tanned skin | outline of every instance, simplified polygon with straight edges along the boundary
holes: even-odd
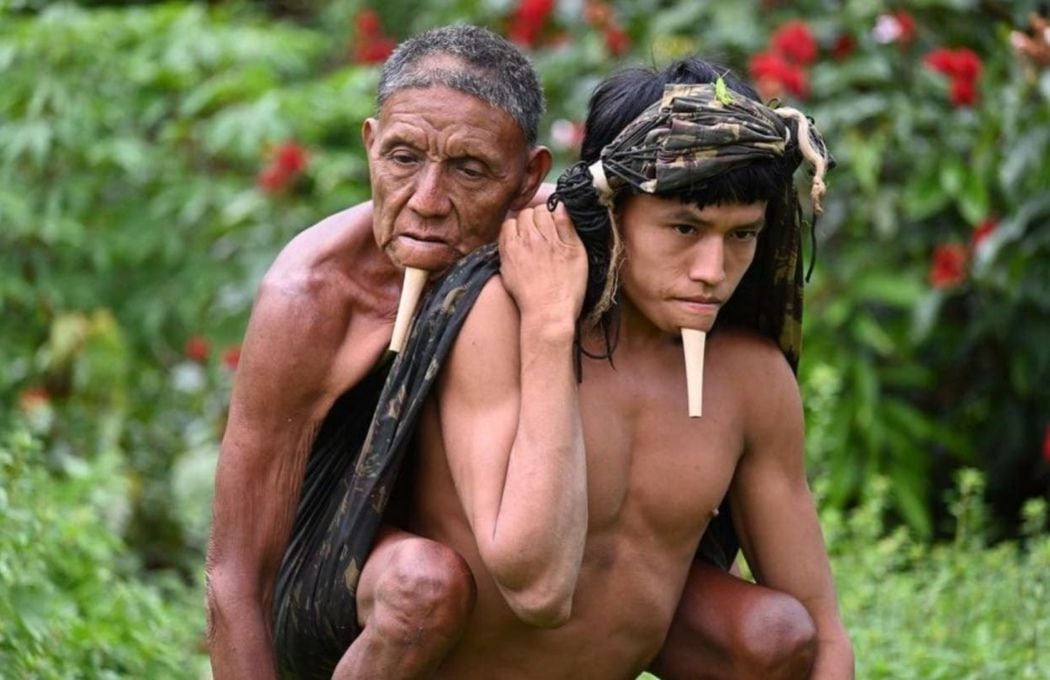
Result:
[[[528,205],[551,164],[547,149],[529,146],[520,127],[509,115],[459,91],[438,87],[395,92],[384,104],[377,118],[366,120],[363,133],[369,159],[374,202],[336,215],[301,234],[282,251],[261,284],[248,326],[217,471],[213,529],[208,556],[208,601],[211,660],[215,678],[276,678],[276,668],[272,637],[272,600],[275,577],[288,542],[303,479],[306,459],[321,423],[336,398],[358,383],[376,363],[390,339],[404,266],[440,271],[471,250],[495,239],[505,214]],[[371,602],[369,566],[366,562],[358,597]]]
[[[533,196],[551,161],[545,149],[526,146],[520,128],[504,114],[458,92],[430,87],[417,103],[408,91],[391,98],[365,130],[375,201],[338,213],[300,234],[279,255],[259,287],[243,346],[217,472],[213,530],[208,555],[209,644],[215,678],[276,678],[272,634],[273,585],[294,519],[306,460],[321,422],[336,398],[358,383],[371,370],[389,342],[405,265],[440,271],[462,254],[496,237],[502,216],[527,204],[541,204],[550,187]],[[776,594],[697,563],[691,567],[689,583],[665,647],[652,666],[665,679],[698,678],[697,669],[733,669],[738,650],[750,648],[735,631],[758,630],[753,636],[764,650],[774,638],[750,623],[754,604],[775,600]],[[400,548],[419,538],[386,528],[364,570],[359,589],[359,617],[366,631],[374,607],[376,579]],[[393,128],[406,133],[414,159],[377,144]],[[467,140],[484,147],[480,169],[459,149]],[[350,678],[362,660],[350,650],[339,670]],[[501,128],[476,137],[476,129],[492,120]],[[480,170],[486,190],[480,191],[469,175]],[[542,275],[529,280],[543,287]]]
[[[686,417],[686,387],[678,329],[686,327],[708,330],[750,264],[764,215],[764,204],[697,207],[645,196],[628,198],[622,216],[626,252],[615,368],[606,361],[584,359],[582,384],[576,384],[570,357],[573,323],[580,310],[586,270],[583,249],[564,214],[531,209],[505,224],[501,238],[502,276],[488,283],[466,322],[441,376],[438,391],[427,403],[418,436],[420,463],[414,485],[412,531],[454,548],[470,564],[478,587],[477,603],[462,638],[444,660],[437,678],[635,678],[661,651],[690,574],[700,537],[727,492],[731,497],[751,564],[764,583],[801,601],[815,624],[818,640],[812,678],[852,678],[852,652],[839,619],[829,565],[803,469],[803,412],[795,378],[776,345],[745,330],[723,329],[708,341],[703,419]],[[594,333],[584,337],[585,346],[600,350]],[[692,677],[710,677],[702,667],[692,668]]]

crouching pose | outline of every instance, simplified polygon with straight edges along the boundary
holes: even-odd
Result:
[[[768,677],[851,678],[852,650],[839,618],[829,565],[803,468],[803,417],[795,376],[800,318],[800,213],[792,176],[804,157],[814,166],[814,206],[818,210],[828,156],[821,139],[798,111],[769,109],[737,80],[663,85],[658,74],[630,70],[601,84],[591,101],[582,162],[562,175],[551,205],[563,200],[568,207],[527,209],[503,226],[501,276],[488,280],[467,317],[438,379],[437,391],[423,406],[407,529],[451,548],[467,560],[476,582],[476,601],[461,637],[439,665],[439,678],[633,678],[652,664],[665,642],[702,537],[727,494],[749,564],[761,583],[802,608],[816,630],[811,654],[794,657],[791,667],[768,669]],[[687,417],[682,328],[707,332],[702,418]],[[685,671],[696,678],[742,677],[744,673],[716,662]],[[699,62],[692,62],[697,74],[716,72]]]
[[[217,477],[215,523],[208,557],[210,642],[215,678],[266,677],[339,678],[505,677],[523,674],[494,654],[512,648],[527,656],[533,641],[522,630],[568,646],[582,641],[574,631],[605,621],[604,604],[583,609],[580,598],[603,587],[590,574],[599,566],[622,580],[639,567],[622,547],[586,547],[583,570],[561,584],[579,593],[566,628],[540,631],[566,617],[531,599],[530,579],[547,577],[503,539],[509,516],[523,512],[541,551],[554,540],[577,552],[609,531],[635,547],[639,522],[658,510],[682,522],[681,536],[656,523],[647,539],[653,558],[665,559],[692,539],[698,559],[686,560],[684,587],[657,571],[636,577],[654,594],[673,597],[674,620],[653,608],[632,612],[633,624],[658,633],[664,644],[648,666],[663,679],[804,677],[819,650],[818,669],[845,640],[828,615],[826,563],[804,540],[779,564],[755,569],[770,588],[744,582],[724,572],[737,550],[726,511],[710,522],[698,551],[689,531],[702,531],[712,508],[695,527],[682,512],[684,497],[716,506],[729,487],[725,467],[747,460],[753,424],[726,423],[737,436],[732,446],[694,448],[693,422],[682,459],[704,482],[694,487],[679,470],[665,480],[655,466],[631,462],[644,449],[627,432],[664,437],[649,398],[633,400],[619,454],[595,450],[584,471],[545,454],[529,463],[557,466],[543,472],[569,484],[555,500],[567,509],[572,531],[548,519],[550,497],[520,486],[519,455],[499,498],[511,515],[500,515],[498,536],[504,562],[485,562],[484,525],[465,518],[475,493],[459,479],[453,489],[446,457],[442,398],[425,400],[434,382],[471,381],[461,368],[440,369],[468,312],[475,335],[493,312],[490,289],[473,313],[470,306],[500,265],[491,246],[484,246],[454,266],[453,261],[495,238],[505,212],[527,204],[550,163],[547,152],[533,143],[541,98],[531,66],[511,48],[481,29],[451,26],[406,41],[384,69],[378,116],[364,125],[375,200],[322,222],[293,241],[270,270],[252,314]],[[505,227],[506,279],[519,310],[488,330],[496,334],[458,342],[459,365],[474,341],[486,343],[475,369],[506,362],[491,378],[501,393],[487,406],[503,410],[511,389],[527,396],[543,385],[541,430],[554,436],[565,413],[593,429],[592,411],[558,410],[565,361],[574,361],[571,345],[531,363],[536,352],[565,345],[561,327],[580,293],[570,273],[580,269],[578,243],[567,259],[514,229],[538,223],[552,234],[549,213],[538,210]],[[790,220],[764,233],[740,289],[719,316],[776,340],[792,362],[796,356],[798,224]],[[684,62],[662,72],[613,77],[596,97],[588,143],[590,161],[621,129],[661,96],[664,82],[713,82],[717,74],[701,62]],[[393,362],[386,354],[403,266],[440,271],[452,270],[432,286],[404,351]],[[585,304],[589,314],[614,299],[615,288],[604,284],[628,199],[612,173],[607,177],[618,228],[587,229],[591,279]],[[580,333],[581,349],[592,354],[631,327],[627,277],[618,303]],[[448,419],[447,436],[506,434],[506,416],[480,407],[472,425]],[[632,635],[611,666],[585,667],[577,676],[601,678],[627,674],[650,650],[622,658],[642,640]],[[713,366],[720,330],[710,341],[705,428],[714,427],[720,412],[710,400],[746,398],[722,393]],[[769,140],[787,178],[798,164],[796,131],[790,124]],[[733,511],[745,548],[782,529],[777,522],[759,530],[765,515]],[[579,399],[599,393],[604,362],[580,358]],[[793,502],[808,503],[799,462],[785,454],[785,475]],[[648,369],[624,344],[611,355],[622,380]],[[537,665],[524,675],[545,678],[569,672],[575,649],[557,664]],[[590,479],[591,522],[581,528],[578,512],[580,476]],[[595,655],[621,643],[596,625],[587,645]],[[609,490],[622,496],[618,514],[600,519],[598,499]],[[821,585],[816,601],[783,574],[804,572]],[[783,201],[770,201],[766,217],[795,203],[785,178]],[[538,418],[522,396],[521,433]],[[740,194],[714,193],[712,204],[751,201]],[[799,525],[820,545],[811,516],[802,512]],[[500,343],[507,324],[517,324],[522,339]],[[776,432],[796,437],[798,423],[787,419]],[[665,389],[655,373],[634,387]],[[461,412],[483,396],[467,386]],[[770,486],[771,503],[788,492]],[[608,625],[625,610],[610,607]],[[523,376],[516,388],[504,373]],[[552,652],[540,646],[537,661]]]

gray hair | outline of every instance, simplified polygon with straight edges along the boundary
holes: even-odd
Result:
[[[393,93],[404,89],[443,86],[469,94],[507,113],[518,123],[530,145],[536,144],[539,119],[544,110],[544,99],[535,70],[526,56],[510,42],[486,29],[469,25],[455,25],[430,30],[413,37],[400,44],[384,64],[379,81],[377,101],[379,108]],[[438,57],[437,63],[428,63],[427,57]],[[452,60],[439,60],[443,56],[450,56]]]

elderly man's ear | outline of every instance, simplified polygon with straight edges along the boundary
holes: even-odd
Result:
[[[534,198],[540,186],[552,167],[552,154],[546,146],[536,146],[530,152],[529,159],[520,192],[511,205],[512,211],[517,211],[535,204]]]

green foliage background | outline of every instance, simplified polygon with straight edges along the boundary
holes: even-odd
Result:
[[[376,67],[354,62],[361,2],[66,3],[0,0],[0,389],[0,666],[18,677],[197,676],[201,625],[199,573],[210,513],[210,484],[232,376],[222,354],[240,341],[255,286],[277,250],[302,228],[369,195],[359,125],[372,112]],[[1045,512],[1030,504],[1027,524],[1021,517],[1025,498],[1048,497],[1050,416],[1050,197],[1050,74],[1021,65],[1008,48],[1007,31],[1024,25],[1035,1],[919,0],[906,4],[918,24],[913,41],[879,43],[871,33],[880,15],[904,6],[876,0],[689,2],[639,0],[612,4],[614,18],[631,38],[631,52],[615,58],[579,0],[561,0],[531,50],[549,100],[545,131],[557,120],[580,121],[592,86],[618,65],[660,63],[692,52],[712,57],[746,74],[748,57],[767,48],[770,33],[790,19],[805,19],[821,47],[802,107],[817,120],[837,157],[826,212],[817,226],[818,262],[808,292],[801,381],[807,404],[808,452],[863,677],[1035,677],[1047,664]],[[391,1],[378,7],[383,28],[394,38],[463,18],[505,33],[514,21],[515,2],[458,0],[437,6]],[[921,65],[934,48],[966,46],[985,62],[975,106],[953,107],[946,78]],[[307,167],[285,187],[267,192],[256,178],[287,140],[307,150]],[[964,280],[951,287],[931,287],[928,277],[934,247],[948,242],[970,248]],[[957,505],[942,501],[966,487],[971,508],[991,507],[978,527],[959,532]],[[973,228],[991,216],[999,228],[972,249]],[[976,468],[986,483],[954,484],[960,468]],[[840,58],[831,49],[842,36],[852,36],[857,48]],[[965,608],[972,619],[953,621],[953,607]],[[209,351],[186,354],[190,338]],[[1012,539],[986,550],[983,539]]]

